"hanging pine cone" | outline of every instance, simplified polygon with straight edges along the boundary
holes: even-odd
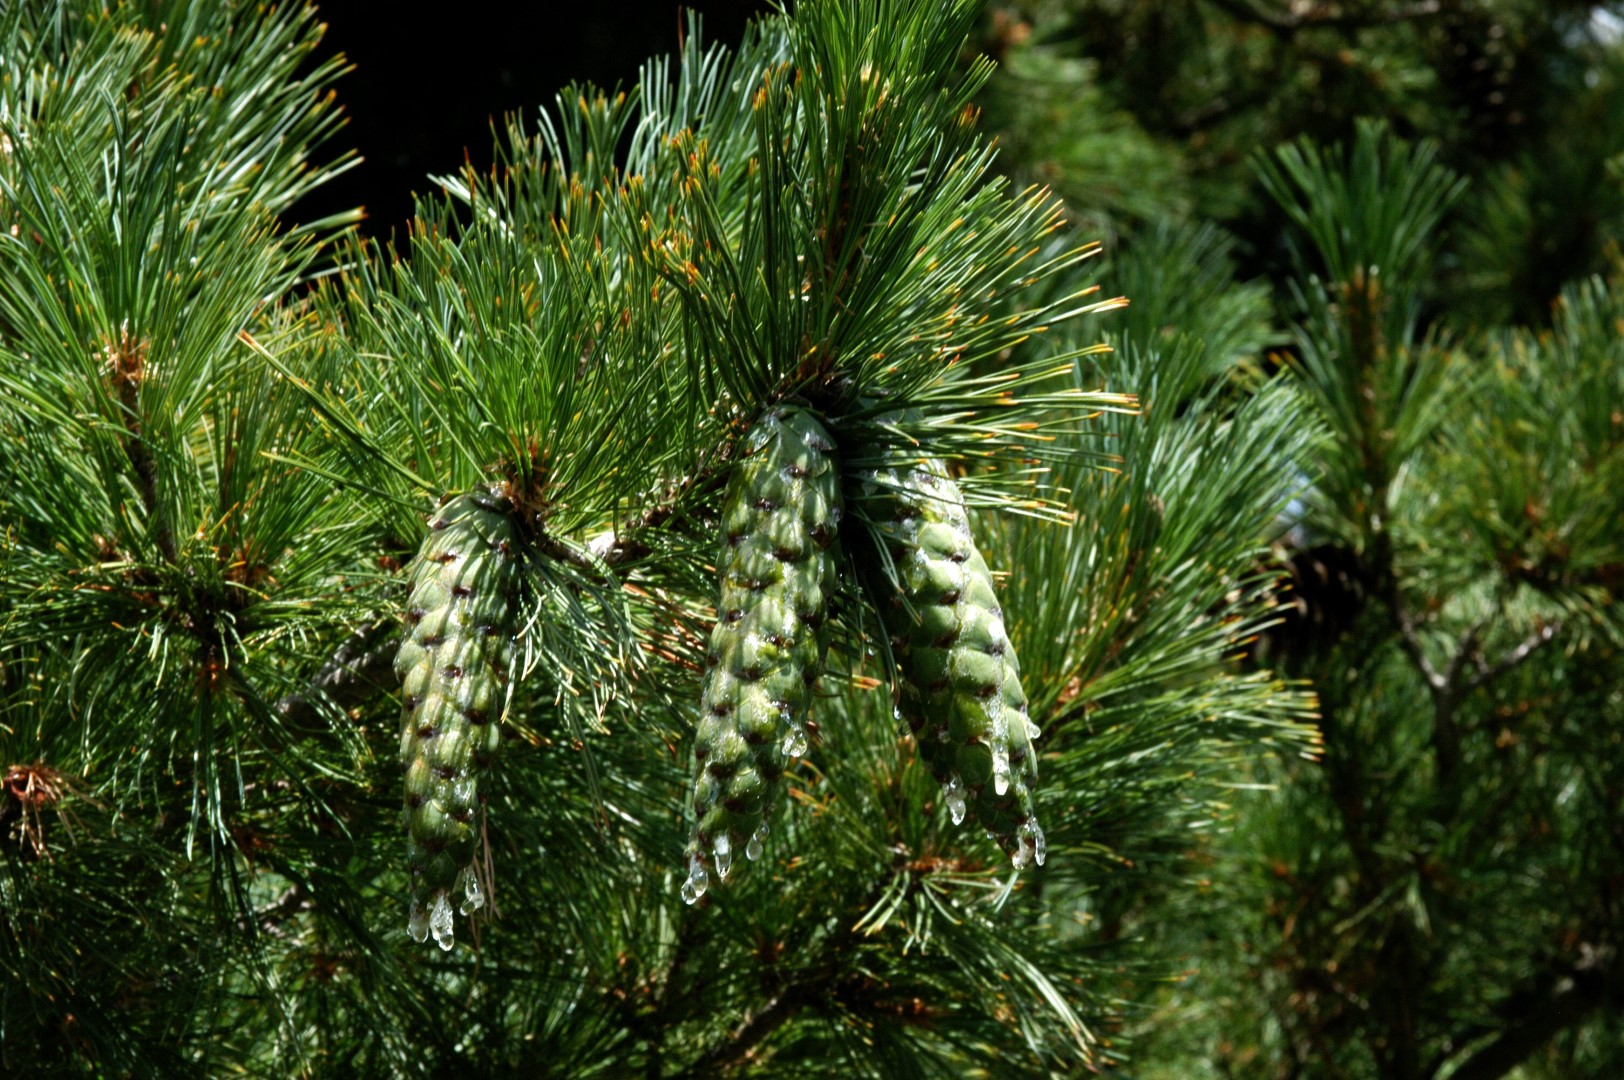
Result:
[[[758,857],[788,759],[806,752],[807,716],[827,649],[826,604],[836,582],[836,543],[841,507],[833,441],[816,415],[795,407],[779,407],[762,419],[749,434],[744,455],[731,477],[724,505],[718,620],[712,633],[695,750],[698,774],[693,795],[697,821],[687,850],[688,876],[681,894],[693,904],[708,886],[707,860],[714,855],[717,872],[724,878],[741,846],[752,860]]]
[[[1045,839],[1034,812],[1031,790],[1037,779],[1032,740],[1039,732],[1029,719],[1016,654],[1005,629],[990,570],[975,545],[962,496],[941,461],[930,460],[912,468],[870,471],[858,478],[865,510],[886,544],[896,571],[896,584],[877,566],[869,568],[868,586],[885,621],[899,674],[898,711],[912,731],[922,758],[943,788],[952,819],[959,824],[968,807],[1019,868],[1045,861]]]
[[[431,519],[428,532],[412,568],[406,635],[394,660],[403,695],[401,755],[405,771],[405,818],[412,889],[409,931],[420,942],[431,932],[443,950],[453,944],[451,890],[463,888],[462,912],[471,914],[485,899],[473,866],[477,846],[478,774],[491,763],[499,746],[513,656],[520,568],[516,534],[506,499],[477,492],[450,499]]]

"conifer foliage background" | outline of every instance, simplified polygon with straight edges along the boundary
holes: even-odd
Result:
[[[696,29],[627,94],[570,89],[551,110],[512,122],[492,174],[448,176],[392,245],[347,239],[348,216],[299,224],[299,196],[346,165],[331,87],[340,65],[306,63],[319,29],[308,7],[64,2],[7,6],[0,29],[0,468],[4,795],[0,1011],[5,1069],[99,1074],[398,1074],[567,1069],[573,1075],[853,1072],[1065,1071],[1110,1060],[1120,1000],[1161,968],[1152,953],[1117,946],[1127,867],[1165,877],[1184,835],[1216,814],[1213,780],[1262,744],[1306,749],[1307,693],[1234,667],[1233,654],[1270,616],[1258,538],[1300,481],[1292,465],[1318,433],[1285,383],[1252,378],[1247,402],[1229,400],[1208,377],[1236,363],[1236,343],[1125,341],[1107,356],[1086,238],[1069,233],[1057,202],[998,179],[969,101],[991,67],[960,59],[974,5],[813,3],[760,22],[735,52],[705,47]],[[752,424],[785,405],[819,410],[851,475],[942,459],[957,473],[1002,600],[1035,724],[1048,866],[1015,877],[1005,853],[954,817],[893,710],[891,651],[855,554],[881,523],[846,514],[824,680],[760,857],[684,904],[695,745],[726,490]],[[511,522],[514,646],[500,756],[479,776],[476,874],[495,920],[460,921],[447,952],[407,936],[411,879],[401,818],[401,689],[390,670],[400,634],[417,620],[406,585],[424,535],[470,496]],[[469,537],[502,539],[485,517]]]
[[[1006,1075],[1601,1076],[1620,1062],[1620,740],[1621,202],[1618,4],[1503,2],[806,2],[757,22],[735,49],[709,46],[696,26],[621,92],[581,86],[500,125],[492,168],[426,179],[410,226],[386,243],[357,236],[358,213],[307,214],[307,195],[345,168],[342,60],[321,61],[313,7],[55,0],[0,8],[0,1071],[95,1075]],[[951,610],[999,660],[996,701],[1027,704],[1046,862],[1013,872],[1033,834],[937,785],[946,754],[907,679],[938,661],[908,620],[955,549],[926,544],[907,489],[952,477],[997,593],[955,576]],[[737,534],[746,553],[828,551],[815,572],[785,571],[828,649],[766,809],[758,857],[716,849],[705,786],[752,652],[712,644],[760,576],[728,561]],[[420,944],[407,927],[426,858],[472,846],[478,910]],[[465,673],[420,666],[449,617],[476,609],[483,697],[423,730],[419,682],[449,703]],[[760,435],[785,420],[819,444],[817,515],[778,515]],[[471,579],[432,561],[471,543],[502,553]],[[993,697],[947,688],[961,731]],[[494,580],[499,604],[457,594]]]
[[[1468,0],[1355,2],[1041,0],[993,6],[982,32],[1011,76],[988,87],[987,117],[1006,132],[1021,174],[1051,180],[1079,219],[1116,238],[1118,285],[1137,301],[1129,313],[1177,330],[1199,308],[1228,309],[1238,295],[1194,288],[1162,308],[1136,303],[1167,265],[1168,238],[1186,233],[1234,254],[1275,308],[1277,335],[1252,344],[1292,375],[1327,435],[1300,464],[1309,482],[1276,548],[1291,574],[1286,623],[1260,640],[1256,661],[1312,682],[1325,752],[1316,764],[1262,758],[1255,792],[1236,795],[1236,829],[1197,844],[1211,887],[1147,902],[1201,974],[1156,996],[1135,1056],[1147,1076],[1601,1077],[1624,1069],[1624,936],[1620,697],[1621,365],[1624,218],[1619,217],[1624,12],[1617,3]]]

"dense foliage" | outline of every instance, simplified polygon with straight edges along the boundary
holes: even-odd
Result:
[[[1152,1076],[1556,1077],[1613,1075],[1624,1067],[1624,904],[1624,743],[1619,588],[1624,579],[1624,262],[1621,5],[1474,0],[1276,3],[1265,0],[1125,3],[1069,0],[996,7],[982,25],[1016,77],[989,87],[989,112],[1009,130],[1018,170],[1053,180],[1076,216],[1118,236],[1117,281],[1133,298],[1173,260],[1165,239],[1184,219],[1227,234],[1273,304],[1275,334],[1247,347],[1290,373],[1329,435],[1300,466],[1312,483],[1286,519],[1275,553],[1292,574],[1287,621],[1259,641],[1255,661],[1312,681],[1325,754],[1313,766],[1282,759],[1256,772],[1261,791],[1236,799],[1236,828],[1191,852],[1209,865],[1207,887],[1145,897],[1139,912],[1200,974],[1151,1002],[1137,1055]],[[1239,295],[1206,288],[1142,317],[1174,329]]]
[[[0,1009],[5,1070],[102,1075],[787,1072],[1040,1074],[1109,1063],[1122,1002],[1164,968],[1119,932],[1145,881],[1175,879],[1187,837],[1219,816],[1217,783],[1265,747],[1307,752],[1309,694],[1236,663],[1275,608],[1262,537],[1293,494],[1318,427],[1286,380],[1235,367],[1263,330],[1255,304],[1231,310],[1232,336],[1129,331],[1109,357],[1087,243],[1051,196],[1000,180],[970,104],[992,67],[962,58],[975,4],[811,3],[759,23],[736,50],[707,49],[696,30],[621,96],[581,87],[503,133],[496,172],[445,177],[403,238],[382,246],[343,235],[353,216],[299,225],[299,196],[335,171],[334,63],[313,63],[314,11],[225,4],[60,2],[6,7],[0,27],[0,663],[0,743],[5,759]],[[1221,288],[1229,270],[1210,242],[1200,275]]]
[[[1032,0],[807,0],[718,49],[694,25],[623,94],[576,86],[498,133],[495,169],[438,177],[406,233],[383,244],[355,235],[356,213],[305,222],[301,199],[349,163],[314,8],[175,0],[55,0],[0,9],[0,1072],[99,1075],[1010,1075],[1559,1077],[1624,1069],[1624,654],[1616,592],[1624,575],[1624,140],[1619,5],[1476,0]]]

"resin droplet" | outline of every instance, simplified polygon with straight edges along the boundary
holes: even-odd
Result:
[[[955,773],[944,788],[944,796],[953,824],[960,825],[966,815],[966,804],[964,791],[961,779]]]
[[[1037,725],[1029,719],[1026,720],[1026,731],[1028,739],[1034,741],[1040,738],[1042,733],[1038,725]]]
[[[481,848],[479,776],[496,752],[505,701],[503,690],[519,626],[516,598],[523,575],[516,553],[523,545],[509,501],[484,489],[451,497],[439,508],[411,565],[404,634],[392,665],[402,688],[401,742],[411,895],[419,941],[431,934],[444,949],[452,946],[452,925],[460,901],[483,902],[478,890],[468,893],[466,872]]]
[[[1033,815],[1031,787],[1037,778],[1038,755],[1033,752],[1028,700],[1020,682],[1020,668],[997,597],[997,583],[973,539],[968,508],[946,462],[929,459],[873,472],[877,493],[864,498],[861,510],[892,557],[892,573],[867,566],[865,586],[877,606],[893,647],[895,704],[904,706],[922,765],[942,782],[943,798],[955,823],[966,824],[973,818],[1012,857],[1019,847],[1018,828]],[[1035,857],[1031,842],[1025,862]]]
[[[795,757],[803,756],[807,752],[808,746],[808,740],[805,730],[798,726],[792,726],[790,730],[784,737],[782,745],[783,752],[786,756]]]
[[[430,929],[439,947],[444,951],[452,950],[454,942],[453,916],[447,892],[442,890],[436,893],[433,907],[429,919]]]
[[[1043,831],[1034,816],[1019,827],[1017,834],[1018,849],[1012,854],[1013,865],[1018,869],[1023,869],[1035,861],[1040,867],[1044,863],[1046,856],[1046,841]]]
[[[730,842],[726,833],[717,837],[714,845],[715,861],[720,879],[725,880],[730,872],[732,855]]]
[[[482,908],[484,902],[483,892],[471,866],[464,870],[461,883],[464,890],[464,899],[460,907],[460,912],[466,916]]]
[[[708,887],[708,874],[700,857],[695,854],[690,856],[688,877],[681,888],[681,896],[685,903],[691,905],[697,902],[705,893]]]
[[[769,827],[764,820],[747,843],[746,856],[751,861],[759,860],[763,852],[763,841],[769,833]]]
[[[1034,852],[1034,847],[1024,825],[1018,833],[1018,845],[1016,849],[1011,855],[1012,863],[1015,869],[1019,870],[1027,868],[1031,864]]]
[[[413,940],[420,943],[426,941],[429,933],[429,923],[428,912],[420,902],[414,901],[410,907],[408,931]]]

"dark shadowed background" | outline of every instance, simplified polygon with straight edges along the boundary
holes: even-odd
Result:
[[[366,233],[385,237],[410,217],[412,192],[428,190],[428,176],[456,170],[466,153],[477,164],[491,161],[491,121],[513,110],[532,114],[571,81],[588,81],[607,87],[634,83],[639,65],[652,56],[675,51],[687,11],[701,16],[705,40],[736,44],[750,16],[770,10],[764,0],[702,0],[681,5],[672,0],[571,4],[465,0],[437,7],[434,21],[418,17],[412,5],[388,6],[356,0],[323,0],[318,9],[328,27],[321,56],[343,53],[356,67],[338,86],[350,122],[335,146],[356,148],[365,160],[300,204],[297,216],[306,221],[361,204],[367,210]]]

